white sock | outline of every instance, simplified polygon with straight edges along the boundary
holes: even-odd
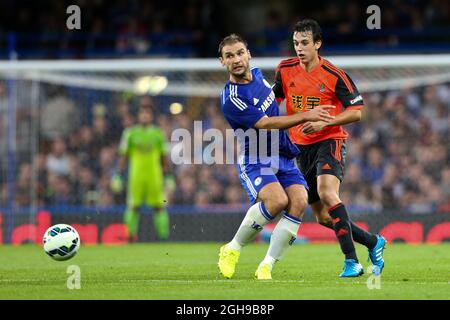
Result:
[[[267,253],[265,257],[261,263],[259,264],[258,268],[265,264],[267,264],[271,267],[270,268],[271,271],[274,265],[277,261],[276,259],[272,257]]]
[[[228,247],[232,249],[241,251],[242,247],[250,243],[263,228],[266,224],[273,220],[273,216],[268,212],[264,205],[262,201],[255,204],[248,209],[247,213],[234,237],[230,243],[228,243]]]
[[[292,216],[285,213],[278,222],[272,233],[270,241],[270,245],[267,253],[264,259],[260,264],[260,266],[264,264],[270,264],[271,270],[275,263],[283,258],[289,248],[296,239],[298,230],[301,223],[300,219]]]

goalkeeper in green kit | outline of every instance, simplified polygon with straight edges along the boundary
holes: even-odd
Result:
[[[111,184],[111,188],[115,193],[121,192],[123,184],[123,180],[122,175],[129,159],[127,199],[127,207],[124,216],[124,222],[127,228],[129,241],[134,242],[137,238],[139,222],[139,208],[145,204],[153,209],[154,224],[156,229],[156,233],[159,240],[167,240],[169,236],[169,218],[165,206],[164,180],[163,171],[168,168],[166,140],[164,132],[159,128],[153,125],[152,126],[153,116],[152,110],[150,105],[141,105],[139,109],[138,120],[138,124],[130,128],[125,129],[122,135],[119,147],[120,158],[119,161],[119,172],[112,177]]]

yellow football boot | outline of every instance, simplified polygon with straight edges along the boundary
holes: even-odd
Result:
[[[271,269],[269,265],[270,264],[263,264],[262,266],[258,267],[258,268],[255,273],[255,279],[260,280],[271,280],[272,278],[271,273]]]
[[[235,271],[235,267],[239,259],[240,253],[240,251],[231,249],[226,246],[228,245],[224,245],[220,248],[218,265],[221,275],[222,273],[222,276],[228,279],[232,277],[234,275]]]

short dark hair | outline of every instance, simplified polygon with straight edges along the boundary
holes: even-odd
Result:
[[[310,32],[312,33],[312,37],[314,42],[321,41],[323,41],[321,28],[317,21],[316,21],[312,19],[305,19],[297,22],[294,27],[294,32]]]
[[[240,35],[233,33],[223,38],[219,45],[218,51],[219,57],[222,57],[222,51],[224,46],[241,42],[242,43],[247,47],[248,47],[247,41],[243,39]]]

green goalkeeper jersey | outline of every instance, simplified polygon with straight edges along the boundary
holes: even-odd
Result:
[[[158,127],[152,125],[148,126],[136,125],[123,131],[121,139],[119,149],[120,154],[128,156],[129,162],[129,180],[131,181],[151,179],[156,183],[161,182],[163,178],[163,174],[161,157],[167,153],[166,138],[164,132]]]

